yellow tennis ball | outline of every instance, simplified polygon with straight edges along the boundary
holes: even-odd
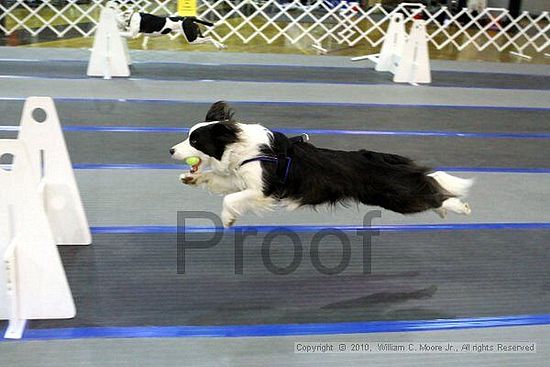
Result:
[[[193,166],[199,163],[200,163],[200,158],[195,156],[194,157],[190,157],[186,159],[186,164],[190,166]]]

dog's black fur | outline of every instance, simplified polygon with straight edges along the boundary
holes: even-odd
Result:
[[[222,101],[218,101],[211,105],[211,106],[205,117],[205,122],[220,121],[234,121],[234,116],[235,114],[233,110],[226,102]]]
[[[177,16],[169,17],[163,17],[145,13],[140,13],[140,25],[139,32],[142,33],[149,34],[162,31],[162,34],[168,34],[175,30],[169,28],[163,29],[166,24],[166,19],[169,19],[175,22],[180,22],[183,31],[188,42],[194,42],[199,36],[203,37],[199,27],[196,23],[199,23],[210,27],[214,25],[213,23],[190,16],[186,17]]]
[[[354,151],[343,151],[318,148],[309,143],[290,139],[281,133],[274,132],[270,145],[261,146],[261,155],[279,158],[286,157],[292,159],[288,176],[284,181],[281,176],[281,165],[271,162],[261,161],[264,186],[263,191],[264,195],[282,199],[289,199],[302,205],[335,204],[339,203],[358,202],[369,205],[376,205],[400,213],[407,214],[420,212],[441,207],[443,201],[456,196],[441,187],[435,179],[427,175],[432,169],[415,164],[411,159],[398,155],[364,150]],[[206,121],[222,121],[197,129],[189,137],[197,142],[196,148],[219,160],[228,145],[239,140],[239,130],[235,123],[233,110],[224,102],[216,102],[206,114]],[[202,149],[202,141],[208,141],[209,147]]]
[[[227,145],[234,143],[238,141],[238,134],[240,130],[236,124],[228,122],[223,123],[219,123],[208,125],[198,128],[191,133],[189,137],[190,145],[196,149],[201,151],[211,157],[213,157],[218,160],[221,160],[224,152]]]
[[[305,205],[333,204],[355,201],[369,205],[376,205],[397,212],[405,214],[415,213],[440,207],[444,200],[454,196],[447,192],[431,177],[427,176],[431,169],[417,165],[410,159],[397,155],[364,150],[354,151],[342,151],[318,148],[307,142],[289,143],[288,137],[275,131],[271,146],[266,146],[261,150],[267,155],[285,155],[292,159],[288,177],[284,185],[280,179],[280,174],[275,166],[267,162],[262,162],[265,186],[263,194],[283,199],[290,199]]]

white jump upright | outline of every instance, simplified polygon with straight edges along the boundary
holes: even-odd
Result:
[[[400,62],[407,38],[405,27],[403,14],[397,13],[391,19],[387,34],[380,53],[378,57],[375,61],[376,62],[375,71],[388,71],[395,73]]]
[[[57,244],[86,245],[91,243],[91,234],[80,196],[71,162],[57,113],[53,100],[48,97],[32,97],[27,99],[23,111],[18,139],[26,145],[34,170],[43,174],[39,189],[44,199],[44,203],[54,236]],[[41,110],[45,112],[45,120],[39,123],[32,114]]]
[[[114,10],[106,7],[101,10],[100,18],[95,35],[94,42],[87,71],[88,76],[102,77],[109,80],[113,77],[126,77],[130,76],[130,69],[131,61],[128,50],[127,42],[125,38],[121,37],[118,27]]]
[[[431,74],[426,28],[424,20],[414,20],[412,27],[406,43],[401,54],[401,58],[397,70],[393,72],[394,76],[393,81],[399,83],[409,83],[413,84],[420,83],[431,83]]]
[[[76,312],[73,299],[56,245],[62,244],[86,245],[91,243],[91,236],[57,114],[52,99],[45,97],[31,97],[25,102],[18,139],[0,139],[0,156],[12,155],[12,167],[0,166],[0,218],[0,255],[2,259],[2,268],[0,272],[0,319],[9,319],[9,324],[5,338],[21,338],[27,319],[73,318]]]
[[[351,58],[352,61],[358,61],[368,59],[374,62],[376,71],[388,71],[394,74],[393,81],[399,83],[408,83],[412,84],[423,83],[431,83],[431,73],[428,48],[428,41],[425,24],[424,20],[413,20],[409,36],[406,32],[404,18],[402,14],[398,13],[392,16],[382,47],[380,54],[369,55]]]

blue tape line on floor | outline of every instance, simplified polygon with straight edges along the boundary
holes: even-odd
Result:
[[[102,226],[90,227],[93,234],[147,234],[176,233],[179,231],[189,233],[210,233],[219,231],[236,232],[255,231],[259,233],[274,232],[283,232],[288,231],[308,233],[315,232],[326,229],[331,229],[343,231],[369,231],[392,232],[435,231],[464,230],[543,230],[550,229],[550,223],[544,222],[539,223],[462,223],[440,224],[384,225],[374,225],[367,227],[359,225],[263,225],[237,226],[226,229],[219,227],[193,226],[180,227],[174,226]]]
[[[550,325],[550,313],[540,315],[528,315],[493,317],[468,318],[429,320],[401,321],[384,321],[337,323],[293,324],[206,326],[156,326],[134,327],[90,327],[47,329],[27,329],[24,334],[23,340],[32,340],[78,339],[91,338],[168,338],[199,337],[251,337],[274,336],[322,335],[339,334],[349,334],[443,330],[523,326]]]

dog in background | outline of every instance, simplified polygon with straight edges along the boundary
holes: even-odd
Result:
[[[107,6],[115,10],[117,22],[120,28],[125,29],[119,34],[126,38],[136,38],[142,35],[144,36],[142,48],[147,49],[149,37],[156,37],[173,33],[180,34],[184,37],[189,44],[197,45],[198,44],[211,43],[218,49],[224,49],[225,45],[216,40],[211,36],[203,36],[198,24],[213,27],[213,23],[190,16],[186,17],[176,16],[163,17],[145,13],[137,12],[130,9],[123,11],[119,2],[115,1],[109,1]]]
[[[409,214],[432,210],[444,218],[448,211],[466,215],[471,213],[469,205],[461,200],[467,193],[473,181],[456,177],[440,171],[432,172],[429,168],[417,165],[411,159],[397,155],[364,150],[352,151],[342,151],[319,148],[301,139],[289,138],[282,134],[268,129],[261,125],[240,123],[235,120],[233,111],[224,101],[213,103],[203,122],[195,125],[191,128],[187,139],[171,148],[170,153],[174,159],[184,160],[190,157],[198,157],[199,161],[191,167],[190,172],[180,175],[183,184],[205,187],[212,192],[225,195],[223,200],[222,221],[225,228],[233,225],[238,217],[250,211],[258,213],[281,205],[293,210],[299,207],[355,202],[379,206],[398,213]]]
[[[480,13],[484,11],[487,7],[487,0],[468,0],[467,5],[468,10],[472,12],[476,11],[474,12]]]

